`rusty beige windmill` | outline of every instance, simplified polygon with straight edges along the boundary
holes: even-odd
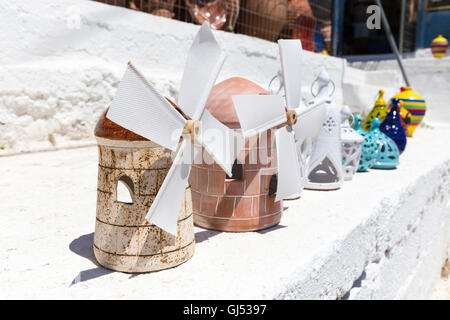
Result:
[[[181,230],[179,222],[180,209],[185,200],[185,192],[193,159],[196,155],[196,151],[193,147],[195,141],[205,149],[227,174],[231,174],[231,168],[236,158],[236,150],[231,143],[244,140],[223,125],[204,109],[207,98],[221,68],[225,57],[211,31],[208,23],[204,23],[200,29],[189,52],[180,87],[178,103],[175,107],[159,94],[137,69],[130,63],[119,86],[115,97],[105,117],[129,131],[147,139],[163,148],[176,153],[169,170],[150,205],[146,218],[155,232],[159,234],[160,229],[172,235],[176,244],[184,231],[189,233],[193,240],[192,220],[189,226]],[[148,262],[148,267],[134,269],[132,265],[124,268],[115,264],[112,268],[131,272],[160,270],[183,262],[191,256],[174,264],[170,259],[166,259],[156,267],[152,267],[152,261]],[[107,237],[113,242],[120,242],[122,239],[112,239],[117,236],[117,231],[112,231]],[[144,242],[159,242],[161,238],[155,237],[147,237]],[[214,132],[214,137],[206,137],[202,132]],[[98,260],[101,264],[111,267],[111,262]],[[237,148],[241,148],[239,142]]]
[[[241,95],[233,96],[233,101],[242,129],[243,136],[247,138],[271,128],[278,128],[275,134],[278,166],[278,175],[276,201],[297,196],[301,193],[303,186],[303,181],[301,169],[297,153],[295,138],[295,133],[298,120],[316,112],[323,107],[325,99],[317,99],[307,108],[301,105],[301,60],[302,48],[300,40],[278,40],[280,53],[283,83],[285,91],[285,102],[282,96],[276,95]],[[258,105],[258,111],[255,115],[253,106]]]

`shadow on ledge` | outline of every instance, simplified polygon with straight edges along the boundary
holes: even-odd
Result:
[[[286,226],[278,224],[278,225],[273,226],[262,230],[257,231],[257,233],[262,234],[264,234],[275,231],[277,230],[286,228]]]
[[[77,276],[73,279],[69,287],[77,283],[87,281],[93,279],[115,272],[115,271],[104,268],[98,264],[95,257],[93,249],[94,233],[90,233],[81,236],[70,243],[69,248],[71,251],[80,256],[89,260],[97,266],[97,267],[79,272]]]
[[[195,241],[197,244],[206,241],[215,236],[221,233],[225,232],[226,231],[221,231],[205,229],[205,230],[195,233]],[[250,232],[256,232],[260,234],[264,234],[275,231],[281,229],[285,228],[287,227],[279,224],[268,228],[256,231],[247,231]],[[247,233],[245,232],[236,232],[239,233]],[[232,233],[234,232],[229,232]]]
[[[212,230],[205,229],[205,230],[198,232],[195,233],[195,242],[198,243],[209,240],[210,238],[219,234],[223,232],[222,231]]]

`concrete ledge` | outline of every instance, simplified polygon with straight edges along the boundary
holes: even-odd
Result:
[[[173,298],[188,299],[256,299],[263,298],[290,299],[425,298],[439,276],[440,269],[449,253],[450,219],[449,195],[450,191],[450,148],[445,147],[450,128],[420,129],[409,142],[398,170],[373,170],[368,173],[356,175],[353,181],[345,183],[341,190],[330,192],[305,191],[301,199],[284,203],[286,208],[280,225],[266,231],[247,233],[222,233],[196,228],[196,245],[194,258],[176,268],[151,274],[133,275],[109,271],[96,265],[92,250],[95,215],[95,198],[97,167],[97,149],[93,148],[59,151],[0,158],[0,166],[7,169],[0,184],[2,223],[0,227],[0,262],[0,298],[138,298],[161,299]]]

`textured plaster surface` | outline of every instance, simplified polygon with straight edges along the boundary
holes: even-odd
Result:
[[[128,61],[132,62],[161,93],[171,98],[176,99],[188,50],[200,26],[86,0],[44,0],[20,2],[0,2],[0,27],[7,31],[0,40],[0,65],[2,69],[0,76],[0,154],[65,146],[91,143],[93,127],[101,113],[111,101]],[[244,77],[266,88],[280,68],[278,47],[276,43],[241,35],[219,31],[214,34],[228,56],[217,81],[236,76]],[[310,85],[322,67],[326,67],[336,85],[335,99],[342,101],[342,78],[345,60],[337,58],[305,52],[303,67],[303,88],[305,98],[311,98]]]
[[[226,298],[230,299],[261,298],[293,299],[302,298],[322,299],[395,298],[426,298],[438,280],[448,252],[450,229],[450,149],[445,146],[450,131],[449,127],[433,129],[418,128],[401,158],[398,170],[373,170],[368,173],[359,173],[339,190],[330,192],[305,191],[299,200],[285,202],[285,212],[279,226],[261,232],[239,233],[224,233],[195,228],[196,245],[194,258],[176,268],[156,273],[135,275],[109,271],[97,265],[93,256],[92,247],[95,218],[97,178],[97,148],[86,148],[4,157],[0,157],[2,177],[0,184],[2,223],[0,227],[0,289],[0,298],[187,298]]]
[[[4,34],[1,40],[0,65],[2,69],[0,76],[0,155],[33,150],[52,150],[65,147],[93,144],[92,134],[94,125],[101,113],[111,102],[128,61],[132,61],[155,87],[164,95],[176,100],[187,53],[199,26],[86,0],[43,0],[23,2],[0,3],[0,26],[5,30],[13,30]],[[394,64],[389,70],[362,71],[351,67],[343,59],[316,54],[304,51],[302,71],[302,84],[303,98],[311,99],[311,84],[322,68],[327,69],[336,87],[334,98],[337,102],[348,104],[353,110],[368,113],[372,107],[379,89],[385,89],[387,99],[397,92],[401,82],[400,75]],[[214,33],[228,57],[217,81],[236,76],[244,77],[266,88],[280,68],[278,47],[276,43],[246,36],[218,31]]]
[[[450,79],[450,57],[448,55],[441,59],[434,58],[429,50],[423,50],[418,53],[416,58],[410,59],[404,59],[403,63],[411,85],[414,91],[423,96],[427,103],[427,113],[424,121],[429,124],[446,123],[450,123],[450,114],[448,111],[448,94]],[[395,60],[384,60],[386,61],[353,62],[351,67],[358,68],[362,71],[370,72],[387,73],[400,70]],[[398,87],[395,93],[399,92]]]

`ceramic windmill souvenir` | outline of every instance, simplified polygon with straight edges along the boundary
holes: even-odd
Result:
[[[275,148],[276,129],[272,129],[272,122],[266,126],[259,126],[254,130],[257,134],[250,133],[232,168],[232,174],[228,175],[213,161],[198,163],[194,164],[190,178],[194,218],[194,223],[205,228],[227,231],[241,232],[259,230],[278,224],[281,218],[283,207],[283,202],[276,198],[277,190],[283,182],[278,179],[277,153],[281,151]],[[246,79],[235,77],[226,80],[214,86],[205,107],[217,119],[236,132],[251,132],[245,124],[242,127],[232,99],[233,96],[267,96],[268,92],[256,84]],[[300,42],[293,41],[290,48],[282,48],[289,43],[280,44],[280,49],[286,51],[292,50],[291,55],[296,58],[301,52]],[[274,126],[287,121],[286,111],[280,99],[279,103],[269,108],[273,108],[281,105],[282,117],[275,116]],[[244,111],[252,111],[252,119],[262,110],[260,105],[256,104],[243,105]],[[290,65],[293,71],[299,68],[297,58],[290,62],[283,51],[283,60]],[[302,118],[317,109],[313,104],[310,110],[301,113]],[[279,177],[283,181],[283,174]],[[296,113],[290,115],[297,117]]]
[[[296,150],[295,135],[297,119],[301,119],[318,108],[322,108],[326,98],[321,96],[307,108],[301,107],[301,49],[301,40],[278,40],[279,44],[284,88],[286,99],[285,104],[282,97],[278,95],[237,95],[232,97],[242,130],[243,136],[248,138],[271,128],[278,128],[275,134],[278,166],[278,171],[276,201],[299,195],[303,188],[299,161]],[[254,106],[258,106],[258,113],[254,112]]]
[[[193,157],[193,142],[200,144],[224,171],[231,174],[231,167],[236,155],[223,139],[205,139],[200,130],[201,125],[204,132],[215,131],[218,137],[235,137],[236,133],[232,132],[203,108],[224,60],[224,55],[206,22],[200,29],[189,52],[179,92],[178,106],[171,104],[154,89],[137,70],[133,65],[129,64],[105,118],[115,125],[110,128],[126,132],[121,136],[134,138],[133,143],[123,144],[108,138],[107,144],[120,150],[105,149],[106,155],[100,148],[100,159],[111,157],[106,162],[117,168],[110,172],[106,164],[101,180],[99,171],[99,183],[103,180],[106,186],[114,185],[122,178],[137,203],[118,205],[114,191],[101,196],[99,200],[94,246],[96,257],[100,264],[112,269],[130,272],[154,271],[172,267],[185,261],[192,256],[194,243],[190,194],[187,185]],[[173,160],[166,155],[177,152]],[[117,151],[122,154],[121,160],[116,158]]]
[[[343,172],[342,161],[341,130],[340,126],[341,122],[340,110],[336,103],[332,100],[328,92],[329,83],[332,83],[328,73],[324,69],[320,74],[317,80],[319,84],[319,90],[315,98],[324,98],[328,100],[325,102],[326,110],[326,116],[323,122],[319,134],[313,139],[311,156],[308,162],[306,170],[306,180],[305,187],[310,189],[323,190],[327,190],[338,189],[343,183],[344,176]]]
[[[426,113],[426,103],[422,96],[412,91],[411,87],[402,87],[401,92],[393,97],[399,99],[402,103],[404,108],[408,110],[411,116],[411,120],[410,124],[407,124],[407,136],[412,138],[413,133],[422,121]]]
[[[353,176],[356,172],[358,168],[360,162],[361,154],[361,148],[364,138],[351,127],[349,122],[349,118],[353,117],[349,107],[344,105],[341,110],[341,135],[342,147],[344,180],[352,180]]]
[[[368,132],[371,128],[371,123],[372,119],[377,118],[381,121],[383,121],[385,116],[387,115],[388,111],[384,97],[384,90],[379,90],[379,94],[378,99],[377,99],[373,108],[366,118],[362,126],[363,130]]]
[[[395,169],[399,163],[399,151],[397,146],[395,142],[390,138],[380,131],[380,121],[377,117],[372,120],[372,129],[367,133],[375,139],[377,146],[377,156],[375,162],[372,167],[376,169]]]
[[[274,131],[270,129],[248,139],[232,167],[232,174],[228,175],[218,164],[207,159],[199,163],[194,163],[189,180],[192,194],[192,206],[195,224],[204,228],[226,231],[241,232],[260,230],[279,224],[282,215],[283,207],[283,201],[275,201],[275,197],[277,185],[277,160],[274,139]],[[242,94],[268,94],[266,90],[254,83],[246,79],[234,77],[216,84],[213,88],[206,104],[206,109],[217,119],[237,133],[241,132],[240,124],[232,100],[232,96]],[[255,112],[257,111],[259,106],[255,106]]]
[[[388,114],[385,118],[380,127],[380,131],[385,134],[395,142],[399,150],[400,154],[404,151],[406,146],[407,142],[406,134],[402,126],[400,112],[401,103],[399,99],[392,99],[392,106]]]
[[[370,133],[365,131],[361,128],[362,120],[362,116],[358,114],[354,116],[354,127],[355,131],[361,135],[364,139],[361,147],[361,156],[357,171],[360,172],[367,172],[374,164],[377,158],[378,150],[378,146],[375,137],[369,134]]]

